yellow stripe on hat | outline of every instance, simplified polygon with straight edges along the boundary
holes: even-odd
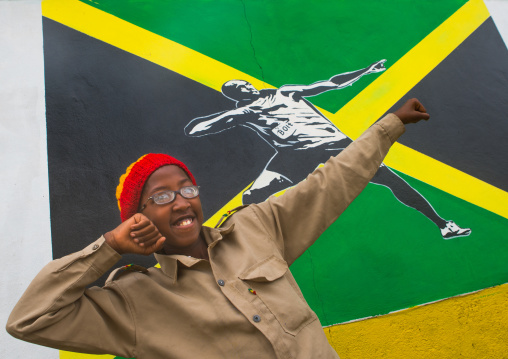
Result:
[[[119,180],[119,184],[117,187],[116,191],[116,195],[118,206],[121,213],[122,208],[121,207],[120,199],[124,186],[124,184],[126,179],[129,175],[134,165],[141,161],[147,154],[145,154],[136,161],[131,164],[126,170],[126,172],[121,176]]]

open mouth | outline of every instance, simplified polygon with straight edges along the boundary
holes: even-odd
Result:
[[[180,219],[173,224],[174,227],[183,228],[192,225],[194,218],[190,217],[187,217]]]

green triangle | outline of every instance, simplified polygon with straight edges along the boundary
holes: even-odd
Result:
[[[460,226],[471,228],[472,232],[470,236],[444,240],[436,226],[419,212],[398,202],[387,188],[373,184],[369,185],[347,210],[317,241],[309,250],[292,265],[291,270],[300,286],[307,301],[319,316],[323,325],[330,325],[390,312],[486,288],[506,282],[508,271],[502,263],[508,262],[508,243],[505,235],[508,231],[508,220],[437,189],[413,178],[397,173],[431,203],[439,214],[446,219],[454,219]]]

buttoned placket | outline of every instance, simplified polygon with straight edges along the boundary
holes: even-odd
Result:
[[[284,359],[291,358],[289,349],[284,341],[284,337],[285,333],[279,322],[274,315],[259,297],[249,292],[249,288],[246,283],[237,277],[234,277],[234,273],[222,273],[220,265],[214,259],[216,250],[220,250],[220,244],[226,235],[233,231],[234,224],[223,228],[215,229],[209,228],[208,236],[204,236],[208,245],[209,263],[211,271],[217,286],[222,293],[233,305],[252,325],[264,335],[271,344],[278,358]],[[178,279],[178,268],[177,261],[179,261],[187,267],[189,267],[199,262],[205,260],[186,256],[177,256],[173,255],[168,258],[165,256],[160,257],[156,254],[156,258],[162,263],[161,268],[166,275],[172,280],[174,285]]]
[[[238,278],[229,278],[227,274],[221,272],[220,267],[214,262],[214,253],[216,248],[223,239],[223,235],[230,233],[233,229],[232,226],[221,229],[211,229],[211,234],[213,241],[208,248],[209,260],[213,275],[221,291],[235,307],[239,311],[269,340],[278,358],[284,359],[291,358],[290,352],[285,343],[283,337],[285,334],[279,322],[273,314],[258,296],[253,296],[244,282]]]

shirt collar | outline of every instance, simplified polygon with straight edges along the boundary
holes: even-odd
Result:
[[[173,284],[176,283],[179,264],[182,266],[189,268],[205,260],[183,255],[168,255],[155,253],[155,257],[163,273],[172,279]],[[232,232],[234,228],[234,223],[230,224],[230,225],[219,228],[212,228],[204,226],[202,228],[201,233],[210,250],[216,246],[223,238],[223,236]]]

